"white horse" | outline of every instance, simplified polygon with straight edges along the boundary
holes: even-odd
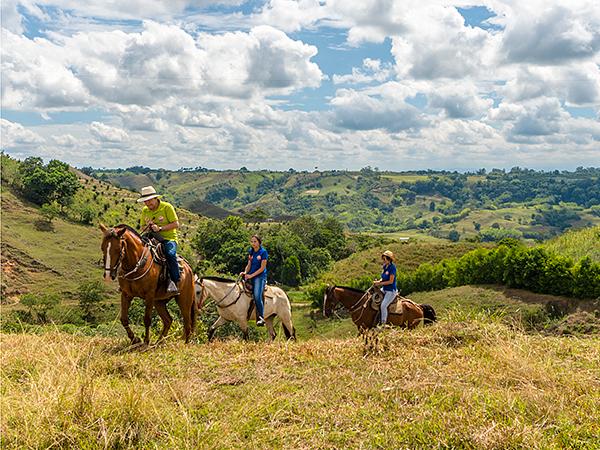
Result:
[[[205,300],[210,296],[215,302],[219,317],[208,330],[208,339],[211,340],[216,329],[230,321],[237,322],[243,333],[244,339],[248,339],[248,320],[256,320],[256,310],[255,306],[249,318],[248,314],[250,303],[254,300],[244,292],[241,283],[231,280],[215,277],[205,277],[196,281],[196,294],[199,310],[203,307]],[[286,339],[295,339],[295,331],[292,321],[290,302],[285,292],[278,287],[268,286],[264,294],[264,310],[265,322],[272,341],[277,336],[272,321],[276,315],[281,319]]]

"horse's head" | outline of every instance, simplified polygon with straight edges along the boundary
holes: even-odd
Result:
[[[100,228],[103,233],[103,239],[101,244],[101,248],[103,255],[104,279],[107,281],[116,279],[117,271],[121,262],[122,256],[122,238],[127,228],[108,228],[104,225],[100,223]]]
[[[198,310],[202,309],[206,300],[208,296],[207,290],[204,288],[203,281],[196,275],[194,277],[194,284],[197,304]]]
[[[323,305],[323,313],[324,317],[329,318],[332,314],[335,307],[338,301],[335,295],[335,285],[331,286],[328,285],[326,289],[324,294]]]

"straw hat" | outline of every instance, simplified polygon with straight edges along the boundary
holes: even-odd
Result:
[[[386,256],[392,260],[392,261],[395,260],[395,257],[392,251],[387,250],[382,253],[383,256]]]
[[[146,186],[141,189],[141,197],[136,201],[139,203],[155,198],[160,197],[162,196],[158,194],[157,195],[156,191],[153,186]]]

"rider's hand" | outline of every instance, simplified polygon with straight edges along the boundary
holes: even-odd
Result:
[[[159,232],[160,228],[159,226],[153,223],[152,222],[151,227],[152,231],[157,232]]]
[[[249,280],[251,278],[249,274],[245,273],[244,274],[244,278],[245,280]]]

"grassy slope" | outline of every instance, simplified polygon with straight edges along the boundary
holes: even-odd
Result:
[[[545,243],[545,247],[555,252],[572,258],[576,261],[588,255],[592,260],[600,262],[600,226],[597,226],[576,231],[568,231],[562,235]]]
[[[481,244],[467,243],[450,243],[446,241],[436,242],[418,242],[394,243],[358,252],[343,260],[334,263],[334,267],[320,278],[342,285],[351,280],[368,274],[379,275],[381,268],[381,253],[388,248],[395,254],[399,270],[408,271],[416,269],[419,265],[426,262],[434,263],[448,257],[460,256],[469,251],[477,248]]]
[[[358,338],[313,340],[293,344],[279,343],[270,345],[224,341],[206,345],[187,345],[172,341],[149,351],[127,350],[121,340],[79,337],[57,333],[38,335],[0,335],[2,358],[0,397],[2,448],[72,447],[77,448],[314,448],[599,448],[596,438],[600,432],[600,386],[597,375],[600,358],[600,339],[587,339],[532,336],[493,321],[464,317],[451,317],[434,326],[411,331],[391,330],[381,334],[377,343],[367,348]]]
[[[2,222],[2,251],[3,293],[9,298],[27,292],[49,291],[60,293],[69,299],[76,290],[78,285],[83,282],[101,278],[101,263],[102,256],[100,251],[101,233],[96,226],[87,226],[55,218],[50,229],[45,224],[38,207],[20,198],[10,189],[3,187],[1,192]],[[85,188],[77,194],[86,200],[101,205],[108,204],[106,212],[102,212],[98,220],[111,225],[126,223],[135,226],[141,206],[135,203],[137,195],[125,190],[84,177]],[[177,209],[182,225],[182,250],[189,246],[189,241],[194,234],[197,216],[182,209]],[[99,194],[97,200],[92,199],[94,185]],[[126,205],[133,205],[129,214],[125,214]]]

